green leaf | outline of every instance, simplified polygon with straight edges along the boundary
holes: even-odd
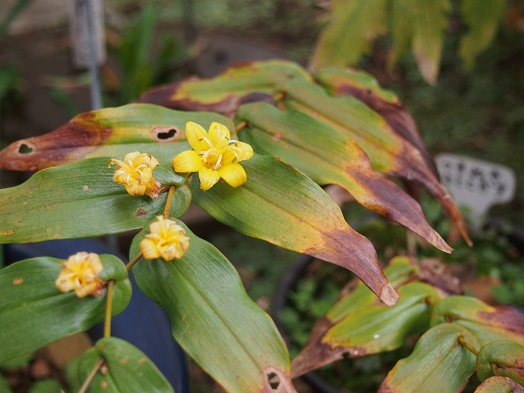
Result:
[[[0,270],[0,326],[2,326],[0,361],[2,362],[37,349],[68,335],[83,331],[104,320],[106,298],[104,288],[102,296],[90,296],[79,299],[74,292],[61,293],[54,284],[61,270],[60,259],[41,257],[18,262]],[[131,298],[131,287],[123,261],[111,255],[101,255],[100,257],[104,268],[99,276],[104,282],[115,280],[112,314],[116,315],[125,309]]]
[[[409,335],[422,333],[428,328],[431,314],[431,307],[441,296],[438,291],[428,284],[413,282],[400,287],[398,291],[400,298],[396,305],[390,308],[381,304],[369,304],[353,311],[345,317],[328,327],[324,333],[313,340],[309,340],[307,345],[293,361],[292,366],[294,378],[342,358],[342,355],[347,353],[349,357],[360,357],[377,353],[390,351],[399,348]]]
[[[114,337],[107,337],[99,340],[94,347],[88,350],[82,357],[77,366],[78,379],[84,381],[102,358],[104,362],[103,371],[99,371],[90,385],[87,393],[121,393],[136,392],[159,393],[174,393],[173,389],[165,378],[148,357],[137,348],[125,341]]]
[[[286,99],[281,101],[282,105],[288,109],[303,112],[347,135],[363,149],[370,159],[372,167],[378,172],[386,175],[397,176],[421,184],[448,212],[457,225],[466,242],[471,243],[467,231],[466,225],[460,211],[449,196],[448,192],[428,166],[418,150],[410,143],[397,135],[384,119],[362,102],[350,96],[336,97],[329,96],[323,88],[312,83],[295,80],[287,83],[283,88],[285,92]]]
[[[444,39],[444,32],[447,26],[448,20],[448,13],[450,9],[450,4],[449,0],[417,0],[415,5],[412,0],[396,0],[392,2],[392,31],[396,46],[393,56],[394,62],[406,48],[409,42],[411,42],[411,47],[421,73],[425,81],[431,84],[435,84],[439,71]]]
[[[0,392],[8,393],[12,393],[12,391],[10,388],[10,386],[8,381],[0,372]]]
[[[436,326],[426,332],[418,341],[412,354],[408,357],[399,361],[389,373],[379,389],[378,393],[395,392],[461,392],[475,369],[475,355],[461,343],[466,343],[469,347],[478,351],[480,346],[475,337],[467,329],[455,324],[445,323]]]
[[[511,378],[521,384],[524,384],[524,346],[511,341],[494,341],[481,349],[478,355],[477,362],[477,374],[480,380],[483,381],[490,377],[497,375]]]
[[[60,393],[64,391],[62,386],[57,380],[51,379],[44,379],[42,380],[37,380],[31,387],[28,393]]]
[[[499,23],[505,13],[506,5],[506,0],[485,0],[481,1],[473,0],[462,0],[461,7],[462,17],[464,22],[470,30],[461,38],[459,52],[461,57],[467,67],[472,68],[475,58],[489,46],[496,34]]]
[[[295,166],[320,185],[337,184],[344,188],[361,204],[367,208],[407,227],[441,250],[451,253],[451,249],[445,242],[428,224],[418,203],[403,191],[394,183],[376,174],[371,165],[367,156],[357,144],[346,134],[312,117],[300,112],[292,111],[283,112],[267,103],[245,104],[237,111],[237,119],[246,121],[250,128],[241,130],[239,134],[242,140],[250,144],[258,154],[275,155]]]
[[[279,86],[289,79],[311,80],[309,73],[297,64],[292,62],[280,60],[270,60],[272,61],[253,62],[231,67],[217,77],[209,79],[201,79],[192,77],[177,83],[152,89],[144,94],[140,99],[141,102],[152,103],[168,107],[189,110],[203,110],[217,112],[231,116],[242,103],[246,102],[263,101],[274,102],[273,96],[280,92]]]
[[[486,379],[475,391],[475,393],[524,393],[524,387],[513,380],[509,378],[501,376],[497,376]]]
[[[32,360],[34,356],[34,353],[30,352],[29,353],[25,353],[19,356],[12,358],[7,361],[4,361],[0,363],[0,369],[11,370],[15,369],[29,366],[29,365]],[[2,391],[1,389],[0,392]]]
[[[153,155],[163,164],[168,164],[177,153],[188,148],[185,142],[185,126],[188,121],[194,121],[206,128],[215,120],[234,130],[232,122],[225,117],[212,113],[175,111],[155,105],[143,104],[131,104],[119,107],[101,109],[78,115],[67,123],[52,132],[39,136],[14,142],[0,152],[0,165],[1,169],[32,171],[92,157],[122,157],[129,152],[138,151]]]
[[[433,325],[447,321],[452,321],[456,324],[462,325],[475,335],[482,346],[498,340],[509,340],[524,345],[524,314],[516,309],[505,306],[493,307],[473,297],[463,296],[451,296],[444,299],[437,304],[435,310],[432,320]]]
[[[247,181],[242,187],[234,188],[220,182],[207,191],[200,190],[198,177],[194,176],[191,185],[194,201],[214,218],[246,235],[261,239],[290,250],[307,254],[346,268],[352,271],[385,303],[391,305],[395,303],[397,296],[378,265],[376,253],[370,241],[356,232],[345,221],[339,208],[317,184],[293,167],[275,158],[255,155],[252,159],[242,162],[247,174]]]
[[[289,356],[286,347],[271,318],[248,297],[236,271],[226,258],[212,245],[197,237],[182,223],[177,222],[186,229],[186,233],[190,238],[190,247],[181,259],[167,262],[161,259],[141,260],[132,270],[138,285],[145,294],[161,306],[167,313],[171,321],[173,336],[190,356],[230,393],[268,392],[268,373],[275,373],[279,375],[282,384],[290,385],[289,372]],[[147,233],[143,231],[134,238],[129,255],[136,255],[139,250],[139,243]]]
[[[383,33],[385,29],[384,25],[386,6],[386,0],[350,1],[337,0],[333,2],[329,22],[322,32],[317,42],[311,62],[311,68],[316,70],[328,66],[338,66],[343,67],[356,64],[360,58],[370,50],[370,42]]]
[[[412,36],[415,30],[415,25],[413,20],[416,16],[416,10],[412,0],[396,0],[391,2],[391,16],[390,20],[391,26],[391,33],[393,40],[393,49],[388,60],[388,68],[391,70],[406,51],[410,47]]]
[[[139,197],[128,195],[124,186],[113,182],[114,168],[108,168],[108,158],[93,158],[74,163],[47,169],[38,172],[22,185],[0,190],[0,204],[2,212],[2,220],[0,224],[0,243],[24,243],[55,239],[65,239],[95,236],[121,232],[141,228],[154,217],[162,213],[167,197],[167,192],[162,192],[156,200],[146,196]],[[169,163],[169,167],[155,167],[153,174],[156,180],[161,182],[163,187],[171,185],[179,186],[184,183],[185,178],[175,174]],[[187,209],[191,199],[189,189],[185,186],[180,186],[175,192],[171,211],[173,216],[181,216]]]

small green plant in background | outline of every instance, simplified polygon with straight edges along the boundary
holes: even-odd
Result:
[[[459,54],[466,67],[471,68],[477,56],[489,47],[505,14],[507,6],[507,0],[488,0],[484,1],[464,0],[454,2],[449,0],[428,1],[424,0],[413,1],[409,0],[375,0],[366,2],[347,2],[337,1],[333,2],[331,12],[327,18],[328,22],[319,37],[311,63],[313,70],[329,66],[355,66],[360,58],[371,51],[372,42],[389,30],[393,40],[393,47],[389,59],[389,67],[393,66],[408,48],[411,48],[419,70],[426,83],[435,84],[439,71],[446,31],[449,25],[453,25],[453,19],[450,23],[450,14],[456,16],[455,25],[459,19],[465,27],[460,41]]]
[[[119,70],[118,83],[112,88],[113,104],[120,105],[130,102],[138,98],[145,90],[173,79],[173,74],[183,63],[188,61],[191,55],[189,50],[185,48],[175,34],[171,32],[158,32],[161,10],[158,6],[148,5],[141,10],[135,21],[129,22],[120,35],[120,41],[116,48]]]

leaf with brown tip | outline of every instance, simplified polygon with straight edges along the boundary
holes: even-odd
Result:
[[[40,136],[14,142],[0,152],[0,169],[33,171],[93,157],[122,157],[129,152],[138,151],[151,154],[161,162],[169,163],[176,154],[186,148],[185,135],[186,122],[195,121],[207,128],[212,122],[216,121],[234,129],[230,120],[218,114],[199,112],[182,112],[148,104],[131,104],[120,107],[102,109],[80,114],[54,131]]]
[[[194,176],[190,185],[193,192],[193,201],[218,220],[244,234],[264,240],[281,247],[316,257],[351,270],[387,305],[394,305],[398,296],[384,275],[378,263],[376,252],[368,239],[354,231],[344,219],[341,210],[316,183],[293,167],[273,157],[255,155],[251,160],[241,162],[247,174],[247,181],[243,186],[235,188],[220,182],[207,191],[202,191],[199,187],[198,177]]]
[[[444,299],[437,304],[433,317],[432,324],[436,324],[446,321],[452,321],[463,326],[473,333],[477,338],[482,346],[486,345],[497,340],[510,340],[524,346],[524,313],[519,309],[506,306],[493,307],[476,298],[467,296],[451,296]]]
[[[285,99],[278,103],[287,109],[291,109],[303,112],[347,134],[364,150],[369,157],[373,168],[380,173],[397,176],[423,185],[434,198],[444,207],[458,227],[466,242],[471,243],[465,222],[460,211],[453,202],[448,192],[427,166],[419,151],[412,145],[397,135],[383,118],[362,102],[353,97],[346,96],[340,97],[331,97],[320,86],[304,81],[294,80],[287,83],[284,87]]]
[[[237,119],[248,122],[250,128],[239,131],[240,138],[251,145],[259,154],[275,155],[296,166],[320,185],[337,184],[343,187],[361,204],[367,208],[407,227],[438,248],[446,252],[451,252],[451,249],[435,230],[429,226],[418,203],[391,181],[376,174],[371,165],[367,156],[357,144],[346,134],[304,113],[293,111],[282,112],[267,103],[245,104],[237,111]]]
[[[415,282],[400,287],[398,291],[400,297],[395,307],[389,308],[379,304],[369,304],[354,311],[328,328],[323,335],[308,344],[298,356],[292,361],[292,375],[296,377],[340,359],[345,352],[351,357],[360,357],[372,354],[390,351],[400,347],[407,337],[412,334],[424,332],[429,326],[431,311],[429,304],[438,300],[440,296],[437,290],[427,284]]]

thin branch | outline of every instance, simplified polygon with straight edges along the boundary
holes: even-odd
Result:
[[[106,303],[105,317],[104,326],[104,337],[110,337],[111,335],[111,329],[112,309],[113,291],[114,289],[115,281],[111,280],[109,283],[107,292]]]
[[[89,387],[96,375],[96,374],[104,364],[105,363],[105,359],[100,359],[100,360],[95,366],[86,379],[83,384],[78,393],[86,393]]]
[[[458,338],[458,342],[464,347],[476,356],[478,355],[478,351],[468,343],[466,341],[463,336],[461,336]]]
[[[242,121],[235,127],[235,131],[238,132],[247,127],[248,123],[246,121]]]
[[[175,186],[170,186],[168,193],[167,199],[166,200],[166,204],[164,208],[163,215],[166,219],[169,215],[169,213],[171,206],[171,205],[176,188]]]
[[[130,270],[142,257],[144,252],[140,251],[126,266],[127,271],[131,271]]]
[[[273,98],[275,102],[278,102],[286,98],[287,93],[284,91],[280,91],[280,92],[276,94]]]

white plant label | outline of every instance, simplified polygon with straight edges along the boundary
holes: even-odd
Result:
[[[436,164],[441,177],[441,181],[450,193],[457,205],[465,207],[473,230],[480,230],[489,208],[494,205],[506,203],[512,200],[515,194],[516,184],[516,177],[514,171],[505,166],[453,154],[441,154],[436,157]]]

